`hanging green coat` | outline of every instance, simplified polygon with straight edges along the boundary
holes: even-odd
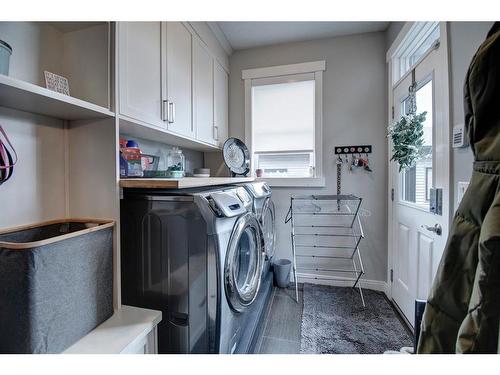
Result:
[[[496,22],[473,58],[468,71],[465,83],[465,121],[471,146],[475,159],[471,181],[454,217],[447,242],[424,313],[417,353],[497,353],[500,315],[500,23]]]

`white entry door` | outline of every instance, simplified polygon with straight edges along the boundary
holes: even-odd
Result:
[[[392,195],[393,199],[392,204],[391,235],[389,239],[392,252],[392,298],[411,325],[414,326],[414,308],[416,299],[426,300],[441,257],[443,252],[448,233],[449,213],[449,153],[448,86],[446,61],[441,54],[446,49],[442,46],[434,49],[415,64],[415,70],[417,113],[427,111],[427,117],[424,126],[424,157],[418,161],[415,167],[399,172],[397,163],[391,162],[390,188],[394,189]],[[399,118],[408,108],[408,91],[412,78],[411,71],[393,87],[394,122]],[[432,187],[443,189],[443,204],[442,215],[437,215],[430,212],[429,205],[430,191]],[[430,230],[437,226],[441,227],[441,234]]]

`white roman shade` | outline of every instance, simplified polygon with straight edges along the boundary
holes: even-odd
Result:
[[[252,119],[254,152],[258,153],[263,152],[304,151],[312,151],[314,147],[315,107],[315,80],[313,76],[311,79],[302,81],[276,84],[258,85],[252,87]]]

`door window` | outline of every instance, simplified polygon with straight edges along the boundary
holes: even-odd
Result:
[[[261,220],[266,254],[268,259],[270,259],[273,257],[275,248],[275,213],[274,206],[271,200],[268,197],[263,207],[262,218]]]
[[[253,288],[251,284],[257,268],[257,262],[254,254],[256,250],[257,246],[255,239],[256,238],[256,234],[253,228],[247,227],[242,234],[239,242],[237,246],[236,257],[235,261],[236,265],[235,270],[235,280],[238,291],[242,294],[246,294],[249,288]]]
[[[428,192],[432,186],[433,176],[432,168],[433,163],[433,82],[431,78],[418,88],[416,95],[417,113],[427,112],[426,119],[423,125],[424,137],[424,143],[421,156],[416,165],[401,172],[400,182],[401,186],[402,200],[420,207],[428,209],[429,205],[429,196]],[[409,101],[407,97],[402,103],[402,113],[408,114],[409,108]]]
[[[260,285],[262,247],[260,230],[258,220],[252,215],[248,213],[239,218],[232,233],[226,256],[224,271],[224,275],[226,295],[231,306],[235,310],[240,312],[254,301],[258,292]]]

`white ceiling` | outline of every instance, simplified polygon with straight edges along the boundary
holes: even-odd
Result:
[[[317,39],[370,32],[383,31],[388,27],[389,22],[308,22],[299,21],[295,22],[216,22],[234,51],[238,50],[274,44]]]

